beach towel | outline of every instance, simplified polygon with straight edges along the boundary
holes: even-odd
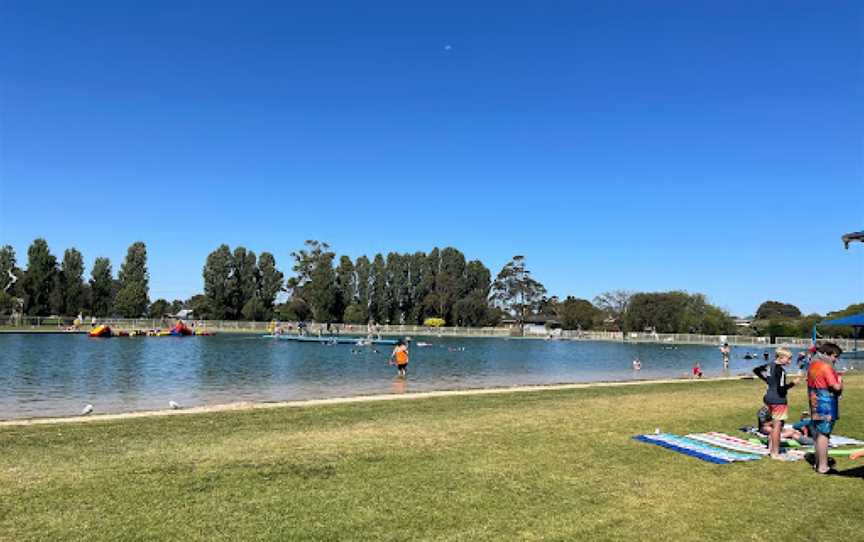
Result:
[[[712,463],[719,464],[727,464],[732,462],[758,460],[762,456],[755,454],[742,453],[721,448],[697,440],[667,433],[633,436],[635,440],[655,445]]]
[[[831,434],[829,441],[829,447],[854,446],[859,446],[864,445],[864,441],[839,435]],[[767,436],[759,432],[757,428],[752,426],[746,426],[739,429],[743,432],[755,435],[766,440]],[[787,439],[783,439],[783,442],[794,442]]]
[[[687,437],[696,440],[722,448],[743,453],[753,454],[761,456],[765,456],[769,455],[767,446],[759,442],[754,442],[725,434],[717,432],[710,432],[706,433],[698,433],[686,435]],[[787,450],[781,454],[781,458],[788,461],[797,461],[803,459],[805,454],[800,450]]]

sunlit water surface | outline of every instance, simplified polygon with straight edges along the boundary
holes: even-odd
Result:
[[[706,377],[750,372],[756,361],[742,359],[745,352],[763,353],[763,349],[734,348],[729,369],[724,371],[717,346],[668,345],[485,338],[414,337],[407,380],[395,378],[395,369],[386,363],[391,347],[307,344],[243,335],[218,335],[213,337],[92,339],[82,335],[42,335],[0,334],[0,419],[77,415],[88,402],[99,414],[168,408],[169,399],[185,407],[243,401],[276,401],[342,397],[372,394],[581,382],[679,377],[688,374],[695,360],[701,362]],[[632,359],[642,359],[642,371],[632,370]],[[417,341],[429,342],[432,346],[418,348]]]

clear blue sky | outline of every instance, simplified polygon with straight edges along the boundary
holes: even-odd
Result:
[[[634,2],[85,2],[0,0],[0,243],[14,245],[22,266],[33,238],[45,237],[55,255],[73,245],[84,253],[89,268],[96,256],[109,256],[117,271],[129,244],[140,239],[148,245],[152,297],[187,297],[202,290],[201,268],[208,253],[221,243],[274,253],[282,270],[290,274],[289,253],[308,239],[327,240],[339,254],[425,250],[451,244],[496,271],[514,254],[526,254],[529,267],[553,294],[590,298],[610,288],[648,291],[679,289],[702,293],[735,314],[750,314],[764,299],[788,300],[808,312],[834,310],[864,299],[864,245],[843,251],[839,235],[864,228],[864,171],[862,65],[864,5],[859,2]]]

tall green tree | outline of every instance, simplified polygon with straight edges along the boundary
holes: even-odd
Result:
[[[257,297],[260,301],[263,308],[263,318],[267,319],[271,317],[274,309],[277,296],[282,291],[284,278],[283,273],[277,269],[275,258],[270,252],[262,252],[258,262],[258,270],[259,280]]]
[[[681,333],[722,334],[733,332],[735,327],[733,319],[724,311],[709,304],[703,294],[691,294],[680,291],[637,293],[631,297],[624,320],[626,329],[640,331],[653,330],[659,333]]]
[[[113,310],[114,283],[112,267],[109,259],[104,257],[97,257],[91,270],[90,289],[90,294],[91,298],[90,302],[92,314],[99,317],[111,316]]]
[[[615,290],[602,293],[594,298],[594,305],[605,313],[615,324],[621,331],[625,331],[625,316],[633,293],[625,290]]]
[[[371,269],[371,284],[370,307],[369,311],[371,317],[375,322],[384,323],[388,322],[392,301],[390,298],[387,282],[387,270],[385,261],[383,256],[379,253],[373,258]]]
[[[61,286],[64,309],[66,315],[76,315],[80,312],[84,305],[84,282],[83,280],[84,268],[83,258],[80,252],[74,248],[69,248],[64,253],[64,257],[61,266]]]
[[[558,304],[557,311],[557,315],[563,328],[569,330],[591,330],[602,318],[603,312],[587,300],[568,296],[564,301]]]
[[[489,298],[491,291],[491,273],[478,259],[467,263],[465,270],[459,284],[459,293],[457,301],[453,304],[452,317],[454,324],[461,326],[481,326],[488,325],[491,320],[491,308],[489,304]]]
[[[123,316],[127,318],[136,318],[145,314],[149,305],[149,273],[147,269],[147,257],[146,246],[143,242],[139,241],[132,244],[127,251],[127,255],[118,275],[120,287],[115,300],[115,309]]]
[[[236,319],[244,318],[243,309],[255,296],[258,288],[258,274],[257,259],[255,253],[241,246],[234,249],[231,260],[231,275],[228,283],[229,309],[229,318]]]
[[[169,309],[170,314],[176,314],[180,312],[180,311],[184,309],[184,304],[183,300],[176,299],[171,302]]]
[[[309,303],[314,319],[319,322],[327,322],[342,318],[334,313],[337,302],[336,278],[333,266],[334,253],[328,251],[322,253],[317,257],[309,283],[304,287],[305,297]]]
[[[449,322],[453,321],[452,309],[457,300],[467,292],[463,291],[464,287],[464,278],[466,263],[464,255],[458,250],[452,247],[446,247],[440,253],[440,258],[435,283],[436,313]]]
[[[499,305],[515,317],[521,331],[524,332],[524,326],[525,318],[536,311],[546,292],[545,288],[541,283],[530,276],[530,272],[526,267],[524,256],[517,255],[501,269],[493,285],[492,293],[493,299],[497,301]]]
[[[334,312],[338,319],[346,322],[345,313],[347,308],[356,303],[356,280],[354,270],[354,265],[350,257],[344,255],[339,258],[339,263],[336,269],[336,292],[337,296]]]
[[[411,309],[409,263],[410,255],[402,255],[392,252],[387,255],[386,263],[388,288],[389,292],[387,296],[390,302],[389,312],[387,316],[387,321],[396,324],[406,323],[407,316]]]
[[[425,289],[428,285],[424,278],[424,273],[427,263],[427,255],[423,252],[418,251],[410,255],[408,263],[409,285],[409,307],[408,311],[407,322],[416,325],[422,324],[424,317],[424,302],[429,292]]]
[[[328,244],[313,240],[306,240],[304,249],[291,254],[295,261],[293,269],[295,276],[288,279],[286,287],[292,299],[288,307],[296,307],[295,312],[305,305],[311,312],[312,317],[319,322],[330,321],[337,319],[342,315],[334,315],[337,299],[336,282],[333,264],[335,253],[331,252]]]
[[[204,281],[204,293],[208,316],[216,320],[223,320],[227,318],[232,303],[231,298],[231,291],[232,285],[231,278],[233,269],[232,254],[228,245],[223,244],[209,254],[202,272]],[[194,313],[196,317],[203,317],[199,314]]]
[[[757,308],[756,319],[763,319],[798,318],[802,315],[800,309],[794,305],[777,301],[773,301],[769,300],[764,302]]]
[[[148,315],[152,318],[161,318],[167,314],[170,314],[171,306],[168,301],[162,298],[159,298],[150,305],[148,309]]]
[[[356,281],[356,299],[354,307],[351,314],[351,323],[367,323],[370,318],[370,287],[372,271],[370,262],[367,256],[364,255],[357,258],[354,265]]]
[[[23,286],[26,314],[33,316],[47,316],[51,310],[51,297],[56,285],[57,264],[56,259],[50,252],[47,242],[40,238],[35,240],[28,249],[28,263]]]
[[[434,317],[445,318],[439,311],[440,306],[436,289],[437,283],[437,277],[440,267],[440,251],[436,246],[425,258],[421,271],[421,282],[419,290],[424,294],[421,301],[422,309],[420,316],[421,320],[427,317]]]

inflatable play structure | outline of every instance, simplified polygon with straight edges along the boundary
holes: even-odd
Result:
[[[182,321],[178,320],[176,324],[169,329],[141,330],[124,331],[118,330],[112,330],[109,326],[104,324],[95,327],[87,334],[91,337],[137,337],[141,336],[154,337],[159,337],[174,336],[178,337],[195,336],[211,336],[215,333],[203,329],[195,330],[187,325]]]
[[[194,334],[193,330],[188,327],[184,322],[178,321],[175,325],[170,331],[170,335],[175,336],[190,336]]]
[[[99,325],[92,329],[88,334],[89,337],[112,337],[112,331],[110,327],[103,324],[104,325]]]

